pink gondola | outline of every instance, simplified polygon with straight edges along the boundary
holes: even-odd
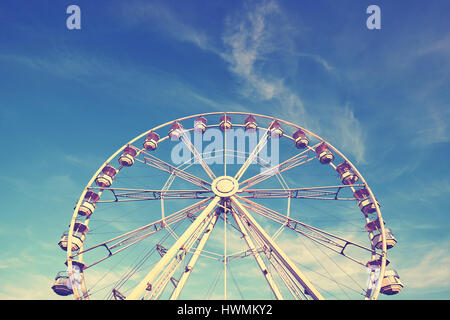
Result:
[[[307,147],[309,143],[309,141],[306,135],[303,130],[299,129],[293,134],[293,138],[295,142],[295,144],[298,149],[302,149]]]
[[[328,147],[325,143],[321,143],[320,145],[316,147],[315,151],[318,157],[319,161],[323,164],[328,164],[334,160],[334,156],[332,152],[330,151]]]
[[[108,165],[103,168],[103,169],[101,173],[99,174],[95,180],[95,183],[100,187],[109,187],[111,186],[115,176],[117,174],[117,170],[113,167]]]
[[[250,115],[244,120],[245,130],[246,131],[251,132],[255,132],[257,129],[257,123],[254,117]]]
[[[171,140],[176,141],[180,139],[183,133],[183,127],[180,123],[176,122],[174,122],[171,127],[168,134]]]
[[[353,184],[358,180],[358,176],[354,173],[351,166],[346,162],[345,162],[343,163],[342,163],[336,167],[336,171],[337,171],[343,184],[349,185]]]
[[[133,165],[135,160],[136,155],[138,154],[138,150],[136,147],[132,146],[127,146],[124,150],[122,154],[119,158],[118,161],[122,166],[129,167]]]
[[[279,138],[283,136],[283,131],[280,124],[276,121],[272,123],[269,128],[270,136],[272,138]]]
[[[194,131],[197,133],[202,133],[202,134],[206,131],[207,125],[207,119],[201,116],[194,121]]]
[[[220,122],[219,126],[222,131],[225,131],[231,129],[232,127],[231,117],[223,115],[223,116],[220,117]]]
[[[158,142],[160,138],[160,137],[157,133],[152,131],[147,136],[143,144],[143,146],[146,150],[151,151],[155,150],[158,146]]]
[[[354,196],[358,201],[358,205],[361,211],[366,214],[370,214],[376,212],[376,206],[370,198],[368,190],[364,187],[360,189],[359,189],[354,192]],[[379,206],[378,202],[377,203]]]
[[[84,199],[81,205],[80,206],[78,213],[81,216],[86,216],[86,219],[90,217],[94,211],[96,207],[96,202],[99,200],[100,196],[96,193],[92,191],[87,191],[85,195]]]

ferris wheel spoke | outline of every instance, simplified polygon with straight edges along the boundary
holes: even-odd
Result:
[[[181,278],[178,280],[174,278],[174,274],[186,257],[196,242],[202,242],[198,239],[202,238],[206,235],[205,243],[211,230],[211,222],[216,218],[216,214],[212,214],[207,217],[204,220],[198,228],[189,236],[188,240],[183,243],[179,253],[173,256],[160,275],[151,283],[147,287],[148,292],[144,295],[144,299],[154,300],[159,298],[165,289],[170,280],[175,287],[175,291],[178,287],[180,293],[187,278]],[[167,253],[167,251],[161,256],[164,257]],[[194,257],[194,266],[196,261]],[[181,280],[183,282],[180,287]]]
[[[252,256],[254,257],[259,267],[265,278],[273,293],[278,300],[282,300],[283,297],[278,287],[273,279],[271,274],[269,270],[260,256],[257,249],[252,240],[249,236],[241,219],[236,213],[234,209],[231,211],[232,215],[238,226],[248,246]]]
[[[188,136],[183,131],[181,138],[183,142],[188,148],[200,164],[211,180],[213,180],[217,177],[215,175],[204,160],[202,156],[195,147],[192,143]]]
[[[240,179],[254,160],[258,157],[258,155],[267,143],[268,142],[268,138],[269,130],[266,130],[265,132],[258,143],[254,149],[250,154],[244,163],[240,168],[236,174],[234,178],[239,181]],[[273,124],[274,121],[272,121],[269,127]]]
[[[304,164],[315,159],[315,156],[310,156],[311,151],[314,155],[313,148],[319,145],[319,143],[314,146],[307,149],[297,154],[281,163],[266,170],[239,183],[243,190],[255,185],[270,178],[276,174],[284,172],[293,168]]]
[[[170,300],[176,300],[179,296],[192,272],[198,259],[202,252],[204,247],[210,236],[212,232],[212,230],[216,224],[218,217],[217,213],[211,219],[208,226],[203,234],[200,239],[200,240],[185,269],[175,288],[170,297]]]
[[[208,198],[212,196],[212,191],[206,190],[157,190],[143,189],[121,188],[115,188],[111,187],[107,188],[99,187],[90,187],[89,190],[93,190],[110,191],[115,198],[112,200],[100,200],[96,203],[110,203],[123,202],[138,201],[149,200],[174,199],[204,199]]]
[[[187,218],[191,221],[195,220],[195,214],[200,211],[206,208],[208,202],[213,198],[211,197],[178,211],[170,215],[146,225],[125,233],[82,250],[71,256],[72,259],[85,253],[96,249],[103,248],[107,250],[108,254],[104,257],[92,263],[86,267],[86,269],[91,267],[132,246],[160,231],[165,229],[170,226]]]
[[[173,174],[178,177],[195,185],[207,190],[211,187],[211,183],[192,174],[184,170],[178,168],[142,150],[141,152],[143,159],[136,157],[135,160],[142,163],[170,174]]]
[[[288,198],[297,199],[307,199],[328,200],[351,201],[355,201],[355,197],[349,198],[338,197],[339,193],[342,189],[349,188],[353,190],[352,188],[365,186],[363,184],[355,184],[351,185],[342,185],[330,186],[310,187],[299,188],[281,189],[244,189],[238,192],[243,198],[266,199]]]
[[[244,202],[243,206],[247,209],[284,226],[287,228],[291,229],[316,243],[321,245],[347,258],[352,261],[364,266],[366,264],[345,253],[345,250],[351,246],[352,246],[370,253],[376,256],[381,256],[381,254],[372,249],[355,242],[314,227],[297,220],[284,215],[248,199],[239,197]]]
[[[207,226],[205,222],[208,217],[209,217],[220,200],[220,197],[216,196],[186,230],[177,240],[174,244],[164,255],[161,259],[154,267],[134,289],[127,298],[129,300],[135,300],[140,298],[149,287],[151,289],[157,277],[175,256],[184,256],[186,252],[184,246],[185,243],[190,239],[192,235],[199,228],[204,230]]]
[[[231,201],[246,223],[253,228],[255,232],[267,247],[280,263],[289,273],[304,289],[313,299],[319,300],[323,299],[323,297],[306,277],[287,255],[271,238],[257,222],[247,210],[241,203],[236,196],[232,196]]]

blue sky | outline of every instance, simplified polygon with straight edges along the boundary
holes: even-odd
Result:
[[[382,204],[383,215],[400,242],[388,255],[407,287],[396,299],[450,299],[450,290],[449,177],[449,119],[450,28],[447,19],[450,3],[434,1],[280,1],[45,1],[21,2],[6,0],[0,3],[0,75],[0,121],[2,150],[0,181],[2,200],[0,232],[0,298],[38,299],[55,297],[49,289],[54,275],[61,269],[64,257],[56,244],[60,235],[69,222],[74,204],[89,178],[112,153],[133,137],[161,123],[190,114],[214,111],[242,111],[271,115],[302,125],[329,141],[355,163]],[[381,7],[382,30],[367,30],[365,8],[375,3]],[[66,25],[66,7],[71,4],[80,5],[82,30],[67,30]]]

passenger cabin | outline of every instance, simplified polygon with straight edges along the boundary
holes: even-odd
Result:
[[[197,133],[202,133],[202,134],[206,131],[207,127],[207,119],[201,116],[194,121],[194,131]]]
[[[103,168],[101,173],[99,174],[95,180],[95,183],[100,187],[106,188],[111,186],[113,182],[114,178],[117,173],[117,170],[113,167],[109,165],[108,165]]]
[[[176,122],[174,122],[171,127],[168,134],[170,139],[173,141],[176,141],[180,139],[183,133],[183,127],[180,123]]]
[[[379,219],[378,218],[374,220],[368,222],[365,227],[367,231],[371,232],[377,229],[381,228]],[[384,226],[385,225],[385,221],[383,221]]]
[[[57,294],[61,296],[67,296],[73,294],[73,292],[72,287],[70,282],[70,278],[67,271],[62,271],[57,273],[53,286],[51,287],[53,291]]]
[[[382,262],[382,258],[380,257],[375,257],[366,263],[366,267],[367,267],[373,270],[381,267]],[[387,258],[386,261],[386,266],[390,264],[390,262]]]
[[[87,267],[86,264],[80,261],[74,260],[72,260],[72,265],[74,268],[78,268],[79,272],[83,272],[86,268]],[[68,266],[68,262],[66,260],[65,265]]]
[[[360,189],[359,189],[354,192],[354,196],[357,200],[358,201],[358,205],[361,211],[366,214],[370,214],[376,212],[376,206],[370,198],[368,190],[364,187]],[[378,202],[377,203],[379,206]]]
[[[351,166],[346,162],[345,162],[343,163],[342,163],[336,167],[336,171],[337,171],[343,184],[348,185],[354,184],[358,179],[358,177],[353,171]]]
[[[299,129],[293,134],[293,138],[296,146],[298,149],[303,149],[307,147],[309,143],[309,141],[306,135],[303,130]]]
[[[321,143],[320,145],[315,148],[315,151],[319,160],[322,164],[327,164],[331,163],[334,159],[334,155],[325,143]]]
[[[385,229],[386,239],[386,243],[387,249],[390,249],[396,245],[397,241],[394,235],[390,229],[386,228]],[[378,249],[382,249],[382,239],[381,230],[377,229],[374,234],[374,236],[372,239],[372,245]]]
[[[158,142],[160,138],[158,134],[152,131],[147,135],[147,136],[143,144],[143,146],[146,150],[151,151],[155,150],[158,146]]]
[[[275,121],[270,125],[269,129],[270,137],[275,139],[279,138],[283,136],[283,131],[280,124],[276,121]]]
[[[246,131],[251,132],[255,132],[257,129],[257,123],[254,117],[250,115],[244,120],[245,130]]]
[[[220,118],[219,128],[223,131],[225,131],[231,129],[232,127],[231,117],[223,115]]]
[[[83,223],[79,222],[75,222],[72,239],[72,245],[71,250],[72,252],[77,251],[81,248],[84,242],[86,234],[88,230],[88,226]],[[68,247],[68,230],[66,230],[61,237],[61,238],[58,244],[63,251],[67,251]]]
[[[403,285],[398,274],[395,270],[386,270],[381,285],[380,293],[387,295],[393,295],[397,294],[403,289]]]
[[[85,216],[87,220],[90,216],[91,216],[94,211],[96,207],[96,202],[99,200],[100,196],[96,193],[92,191],[87,191],[86,193],[83,201],[79,208],[78,213],[81,216]]]
[[[135,147],[130,145],[126,147],[125,147],[122,154],[119,158],[118,160],[119,164],[125,167],[129,167],[133,165],[135,160],[136,155],[138,154],[138,149]]]

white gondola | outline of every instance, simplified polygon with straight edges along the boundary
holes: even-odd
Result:
[[[62,272],[58,272],[55,278],[55,280],[52,287],[51,287],[53,291],[57,294],[61,296],[67,296],[73,294],[72,286],[71,285],[69,276],[67,272],[68,271],[60,271]]]
[[[392,295],[397,294],[403,289],[403,285],[398,274],[395,270],[386,270],[381,285],[380,293],[387,295]]]
[[[88,228],[85,224],[80,222],[76,222],[74,226],[72,240],[71,252],[77,251],[81,248],[84,242]],[[63,251],[67,251],[68,247],[68,231],[66,230],[61,237],[61,238],[58,244]]]
[[[385,229],[386,239],[386,243],[387,249],[390,249],[396,245],[397,241],[394,235],[390,229],[386,228]],[[377,229],[374,233],[374,236],[372,240],[372,245],[378,249],[382,249],[382,241],[381,230]]]

